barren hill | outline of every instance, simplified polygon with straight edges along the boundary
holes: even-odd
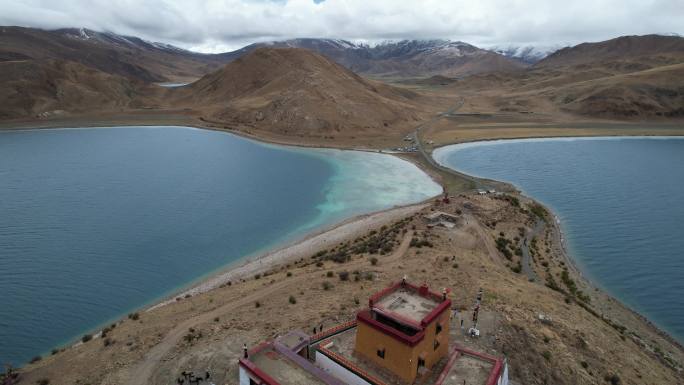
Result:
[[[416,103],[420,98],[413,92],[364,79],[322,55],[303,49],[259,48],[187,87],[172,91],[177,104],[185,106],[189,105],[204,111],[207,120],[223,122],[230,125],[244,126],[268,135],[317,137],[322,138],[343,137],[352,138],[392,133],[393,137],[419,120],[421,115]]]
[[[223,59],[214,55],[205,55],[183,50],[169,45],[145,41],[139,38],[83,29],[65,29],[48,31],[39,29],[16,27],[0,27],[0,61],[17,60],[41,60],[52,59],[77,62],[110,74],[129,77],[149,82],[157,82],[178,80],[195,79],[220,67],[223,63]]]
[[[142,101],[147,99],[143,94],[145,86],[141,81],[110,74],[74,62],[51,60],[20,60],[0,62],[0,119],[32,117],[47,117],[67,113],[115,110],[141,106]]]
[[[477,75],[463,80],[453,87],[470,96],[471,101],[478,100],[480,110],[489,113],[495,112],[508,113],[523,112],[527,118],[544,115],[548,117],[561,113],[567,118],[569,113],[576,116],[628,120],[676,118],[684,117],[684,37],[648,35],[622,37],[599,43],[586,43],[558,51],[524,72]]]
[[[684,61],[684,38],[677,36],[646,35],[642,36],[624,36],[602,42],[592,43],[583,43],[573,47],[569,47],[559,50],[537,63],[535,67],[548,67],[573,66],[590,63],[624,61],[647,63],[653,65],[665,65]]]

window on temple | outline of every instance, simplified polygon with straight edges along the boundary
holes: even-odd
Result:
[[[377,354],[379,357],[384,359],[385,357],[385,349],[383,348],[384,349],[379,349],[377,350]]]

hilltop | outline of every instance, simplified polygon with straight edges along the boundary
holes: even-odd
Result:
[[[400,136],[424,117],[420,107],[421,97],[413,91],[394,87],[363,78],[322,55],[307,50],[295,48],[259,48],[195,82],[191,85],[173,92],[172,97],[176,105],[191,106],[201,111],[204,120],[232,127],[239,127],[261,136],[286,138],[299,137],[315,140],[328,139],[339,140],[393,135]]]
[[[49,59],[76,62],[106,73],[135,79],[148,82],[155,82],[193,80],[225,64],[220,57],[187,51],[167,44],[151,42],[136,37],[120,35],[108,32],[98,32],[83,28],[79,29],[72,28],[68,29],[48,30],[18,27],[0,27],[0,61],[29,60],[45,60]]]
[[[476,75],[464,79],[450,89],[454,92],[468,98],[472,106],[468,111],[496,115],[506,115],[505,120],[526,120],[552,122],[565,122],[591,118],[610,119],[628,121],[684,117],[684,37],[648,35],[622,37],[598,43],[586,43],[562,49],[550,55],[525,71],[516,73],[496,73]]]
[[[376,77],[403,78],[428,77],[438,75],[450,77],[456,77],[495,71],[517,71],[527,66],[526,62],[515,57],[508,57],[499,53],[479,48],[466,42],[443,40],[404,40],[384,43],[372,46],[336,39],[295,39],[253,44],[238,50],[220,55],[227,60],[233,60],[257,49],[265,47],[280,48],[304,48],[321,54],[357,73]]]
[[[606,62],[630,62],[643,63],[643,65],[665,65],[684,61],[684,38],[677,36],[651,35],[642,36],[624,36],[596,43],[584,43],[571,47],[567,47],[554,52],[535,64],[535,67],[551,67],[570,66]]]

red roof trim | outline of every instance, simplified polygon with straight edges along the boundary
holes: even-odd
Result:
[[[267,385],[281,385],[277,381],[264,372],[260,369],[252,362],[247,359],[241,358],[239,361],[239,365],[243,367],[257,377]]]
[[[375,302],[392,292],[394,291],[401,286],[402,282],[400,281],[399,281],[380,291],[373,295],[369,298],[369,307],[373,306]]]
[[[383,381],[372,375],[358,366],[353,363],[342,356],[332,351],[319,345],[318,350],[332,360],[349,371],[367,381],[376,385],[387,385]]]
[[[501,360],[497,359],[491,372],[488,378],[486,385],[496,385],[501,374],[501,372],[503,368],[503,364]]]
[[[447,363],[444,368],[434,385],[442,385],[446,378],[448,374],[458,357],[461,353],[457,349],[453,349],[453,350],[449,358]]]
[[[503,369],[503,362],[501,359],[488,354],[474,351],[466,348],[456,347],[455,348],[464,354],[473,356],[483,360],[488,361],[493,363],[493,367],[487,380],[486,385],[495,385],[500,377]]]
[[[379,322],[371,318],[370,314],[371,313],[367,310],[357,313],[357,320],[374,328],[396,339],[401,342],[409,345],[414,346],[420,342],[424,337],[424,331],[420,330],[417,334],[413,336],[409,336],[393,328]]]
[[[398,322],[404,324],[417,330],[423,330],[423,325],[408,318],[400,315],[394,312],[378,307],[373,309],[374,311]]]
[[[451,308],[451,304],[452,304],[450,299],[447,299],[442,302],[427,315],[423,319],[421,322],[421,326],[425,327],[431,323],[443,313],[447,310]]]
[[[387,295],[402,287],[408,288],[414,291],[419,295],[432,299],[440,303],[439,305],[423,318],[418,324],[411,320],[409,320],[385,309],[377,308],[376,309],[393,318],[400,322],[416,327],[425,327],[433,321],[446,310],[451,307],[451,301],[448,299],[443,299],[444,296],[430,290],[426,286],[420,286],[407,282],[399,281],[380,291],[373,295],[369,299],[369,307],[373,308],[374,304]]]

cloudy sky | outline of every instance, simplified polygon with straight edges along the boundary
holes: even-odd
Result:
[[[151,40],[164,42],[203,52],[217,52],[237,49],[252,42],[301,37],[318,37],[341,38],[372,43],[386,40],[436,38],[460,40],[484,47],[512,45],[550,46],[602,40],[626,34],[673,33],[684,34],[684,0],[390,0],[121,0],[0,0],[0,25],[14,25],[46,28],[81,27],[138,36]]]

